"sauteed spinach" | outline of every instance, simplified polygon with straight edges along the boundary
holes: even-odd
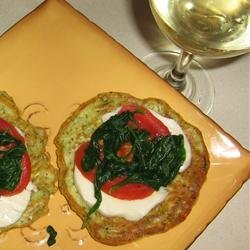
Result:
[[[88,212],[88,217],[99,208],[102,200],[101,189],[103,184],[108,181],[120,176],[127,176],[123,181],[112,187],[111,191],[127,183],[138,183],[145,184],[158,191],[161,186],[167,186],[178,173],[180,167],[185,159],[184,139],[182,135],[177,135],[161,136],[150,138],[149,132],[144,130],[137,126],[132,126],[131,121],[136,122],[134,118],[135,112],[126,111],[120,114],[115,115],[98,127],[93,134],[89,145],[81,162],[83,171],[87,172],[96,167],[97,168],[94,181],[94,187],[96,202],[92,208]],[[133,161],[127,161],[126,158],[117,156],[117,152],[124,143],[130,143],[132,146]]]
[[[24,143],[12,136],[8,133],[4,131],[5,132],[0,132],[0,190],[6,190],[10,191],[14,190],[18,183],[19,183],[22,171],[21,164],[22,157],[26,150]]]

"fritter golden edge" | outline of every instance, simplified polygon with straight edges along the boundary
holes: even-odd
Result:
[[[48,212],[48,204],[50,197],[50,195],[55,193],[57,189],[56,184],[58,173],[57,169],[52,166],[50,162],[50,157],[46,149],[48,137],[44,128],[38,127],[33,126],[30,122],[26,121],[21,118],[21,113],[14,101],[5,91],[0,91],[0,117],[4,119],[16,127],[20,130],[25,134],[25,141],[27,150],[30,157],[31,163],[31,179],[32,183],[36,186],[37,190],[36,192],[32,192],[30,200],[28,205],[26,209],[19,220],[15,223],[9,226],[0,229],[0,234],[14,228],[24,227],[29,225],[39,218],[44,215]]]
[[[55,143],[57,148],[57,162],[60,170],[59,177],[59,188],[61,192],[66,198],[71,208],[84,220],[89,207],[79,194],[74,184],[73,176],[74,166],[74,152],[81,143],[89,140],[90,136],[101,123],[101,119],[102,115],[113,110],[118,107],[130,103],[134,103],[151,109],[166,117],[174,119],[181,126],[191,145],[192,155],[191,165],[183,173],[179,173],[167,188],[168,192],[168,196],[164,201],[153,208],[148,214],[138,221],[134,222],[120,217],[107,217],[102,215],[98,212],[92,215],[87,227],[90,234],[94,239],[108,245],[121,245],[135,240],[147,235],[164,232],[183,221],[190,212],[199,193],[200,188],[205,180],[209,165],[209,158],[207,150],[200,131],[196,128],[183,120],[181,116],[174,111],[168,104],[161,100],[153,98],[149,98],[142,100],[125,93],[120,93],[111,92],[100,94],[87,102],[82,104],[78,108],[62,125],[55,139]]]

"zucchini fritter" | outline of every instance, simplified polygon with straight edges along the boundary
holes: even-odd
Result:
[[[57,147],[57,161],[59,168],[59,188],[61,192],[66,198],[71,208],[84,220],[89,209],[88,205],[79,194],[74,184],[75,152],[81,143],[89,141],[92,134],[102,123],[102,116],[106,113],[110,112],[121,106],[128,104],[136,104],[148,108],[157,112],[163,116],[173,119],[181,126],[190,143],[192,152],[192,159],[191,164],[183,173],[178,173],[174,180],[167,186],[168,194],[165,200],[153,208],[148,214],[138,221],[129,221],[121,217],[107,217],[98,212],[98,211],[91,216],[87,225],[87,230],[94,239],[108,245],[121,245],[135,240],[144,236],[167,231],[172,227],[183,221],[190,212],[202,185],[205,180],[209,165],[208,153],[201,134],[199,130],[190,124],[186,122],[167,104],[162,100],[151,98],[141,100],[128,94],[122,93],[109,92],[100,94],[87,102],[82,104],[78,108],[62,125],[55,139],[55,143]]]
[[[57,178],[57,170],[51,165],[50,160],[50,156],[46,151],[47,139],[48,141],[47,135],[45,129],[38,127],[33,126],[30,122],[26,121],[21,118],[21,114],[13,99],[4,91],[0,91],[0,117],[7,121],[20,130],[24,135],[26,148],[30,158],[31,164],[31,180],[36,188],[36,192],[32,191],[29,203],[26,209],[23,213],[21,217],[17,222],[6,227],[0,228],[0,234],[13,228],[17,228],[27,226],[48,212],[48,204],[51,194],[55,193],[57,189],[55,185]]]

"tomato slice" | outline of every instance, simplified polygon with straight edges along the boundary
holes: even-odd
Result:
[[[144,129],[150,133],[150,137],[165,136],[171,135],[169,129],[165,126],[163,122],[158,119],[147,109],[141,106],[139,106],[132,104],[128,104],[130,105],[125,105],[120,109],[119,113],[126,112],[124,111],[129,111],[133,112],[137,110],[140,112],[136,113],[135,113],[134,117],[138,125],[134,123],[130,124],[134,126],[138,126],[142,129]]]
[[[24,141],[24,137],[21,135],[20,134],[14,126],[5,120],[1,118],[0,119],[0,131],[5,131],[7,132],[12,136],[22,141],[23,143]]]
[[[146,185],[142,184],[138,184],[130,183],[123,186],[111,192],[112,193],[109,192],[112,187],[120,182],[126,178],[125,176],[121,176],[123,177],[118,177],[111,181],[107,181],[103,186],[101,190],[108,194],[116,198],[124,200],[129,200],[142,199],[147,197],[153,193],[154,189]],[[84,156],[89,143],[83,143],[77,150],[75,154],[75,164],[82,174],[82,175],[92,182],[94,181],[96,169],[95,167],[92,171],[84,172],[81,166],[81,160]]]
[[[21,192],[25,189],[29,182],[31,177],[31,165],[30,158],[27,152],[22,156],[22,159],[21,163],[22,171],[20,179],[20,180],[15,189],[11,191],[7,190],[0,190],[0,195],[5,196],[12,196]],[[14,126],[5,120],[1,118],[0,119],[0,131],[6,131],[11,135],[16,138],[20,140],[24,143],[24,138],[17,130]]]

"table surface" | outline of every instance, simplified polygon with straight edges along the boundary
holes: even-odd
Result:
[[[150,12],[147,0],[68,0],[68,2],[99,26],[136,56],[140,59],[152,52],[167,50],[179,50],[173,44],[166,40],[158,29]],[[224,60],[201,61],[213,80],[215,89],[215,99],[213,109],[208,115],[214,120],[227,132],[240,142],[243,147],[250,149],[250,130],[249,125],[250,119],[250,54]],[[212,249],[216,250],[225,249],[229,250],[238,249],[245,250],[250,249],[249,238],[249,211],[249,180],[228,203],[218,215],[208,226],[189,248],[189,250]],[[6,31],[19,20],[42,2],[42,0],[1,0],[0,5],[0,35]]]

